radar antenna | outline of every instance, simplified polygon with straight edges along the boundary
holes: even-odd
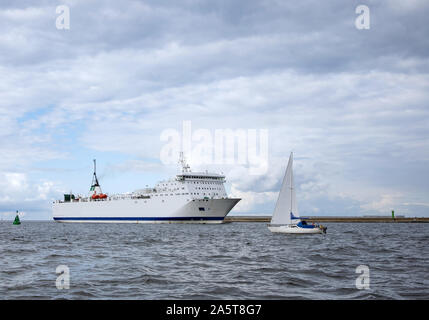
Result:
[[[181,150],[179,158],[179,163],[181,164],[182,168],[182,173],[185,172],[190,172],[190,167],[186,162],[183,152]]]

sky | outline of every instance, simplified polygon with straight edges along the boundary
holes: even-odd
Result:
[[[300,215],[323,216],[389,215],[394,208],[396,215],[429,217],[429,23],[429,2],[424,0],[359,1],[203,0],[164,1],[160,0],[131,1],[49,0],[14,1],[2,0],[0,4],[0,212],[3,219],[12,219],[18,209],[23,218],[31,220],[52,219],[52,201],[62,198],[64,193],[87,194],[91,182],[93,159],[97,159],[97,173],[104,192],[109,194],[129,192],[174,176],[178,171],[177,163],[166,163],[161,156],[169,142],[162,137],[169,132],[177,132],[185,142],[184,126],[191,124],[193,151],[198,145],[198,132],[207,134],[201,154],[210,153],[207,146],[215,148],[214,137],[217,130],[242,130],[248,139],[253,131],[262,142],[262,132],[267,132],[267,144],[256,145],[256,152],[266,146],[266,170],[256,173],[250,170],[250,141],[244,149],[237,143],[237,158],[231,162],[203,161],[200,156],[185,153],[193,170],[209,170],[226,174],[228,195],[243,198],[230,214],[253,214],[270,215],[273,211],[290,153],[294,152],[294,173]],[[369,10],[369,29],[358,29],[356,7],[366,5]],[[66,22],[56,10],[61,4],[69,8],[69,28],[58,28],[58,18],[63,27]],[[238,160],[239,151],[246,160]]]

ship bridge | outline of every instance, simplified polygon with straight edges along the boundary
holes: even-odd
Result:
[[[225,182],[225,176],[220,174],[204,172],[181,172],[183,173],[176,175],[177,180],[182,181],[188,181],[192,180],[199,181],[203,180],[212,181],[216,181]]]
[[[141,189],[134,191],[134,195],[149,197],[160,197],[177,198],[177,197],[189,199],[223,199],[228,198],[224,185],[225,181],[225,177],[223,174],[211,173],[207,171],[203,172],[192,172],[186,163],[182,153],[180,161],[182,165],[182,172],[176,175],[176,177],[165,181],[161,181],[152,188]]]

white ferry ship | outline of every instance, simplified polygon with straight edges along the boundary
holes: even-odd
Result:
[[[160,182],[153,188],[146,188],[126,194],[108,195],[102,192],[96,173],[96,164],[94,159],[94,169],[93,180],[88,197],[76,196],[72,193],[64,195],[64,200],[58,200],[53,203],[53,219],[58,222],[135,223],[222,223],[225,217],[241,199],[228,197],[224,185],[226,176],[218,174],[205,172],[192,172],[186,163],[181,152],[180,161],[183,171],[170,180]]]

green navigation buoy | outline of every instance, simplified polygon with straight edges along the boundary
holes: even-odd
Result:
[[[394,212],[394,210],[392,210],[392,219],[395,219]]]
[[[17,214],[13,223],[15,225],[20,225],[21,223],[19,217],[18,212],[17,210]]]

